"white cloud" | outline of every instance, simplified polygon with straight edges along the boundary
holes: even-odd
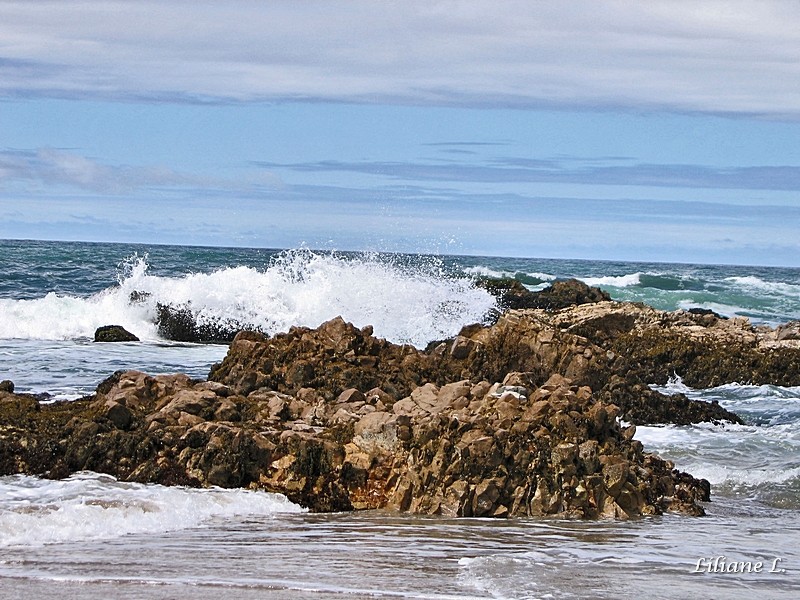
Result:
[[[197,188],[211,192],[220,189],[236,193],[249,192],[264,188],[271,189],[280,187],[282,183],[278,176],[268,171],[259,172],[253,177],[236,181],[178,172],[168,167],[157,165],[110,165],[72,151],[45,147],[32,150],[0,150],[0,186],[34,187],[43,186],[61,186],[93,193],[122,195],[144,189]]]
[[[773,0],[738,2],[728,0],[631,2],[606,0],[477,2],[430,0],[426,2],[320,1],[143,2],[89,1],[78,3],[24,1],[0,2],[0,93],[9,96],[51,95],[84,97],[248,100],[309,99],[470,105],[600,107],[757,114],[797,118],[800,112],[800,3]]]

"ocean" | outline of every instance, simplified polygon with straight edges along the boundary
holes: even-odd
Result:
[[[0,598],[345,598],[736,598],[755,593],[762,599],[800,597],[800,388],[751,385],[745,380],[702,391],[685,387],[679,374],[661,389],[719,403],[743,417],[745,425],[639,426],[635,438],[682,469],[712,482],[712,499],[703,518],[668,515],[622,522],[539,519],[455,519],[376,512],[311,514],[278,495],[241,490],[170,488],[117,481],[106,475],[85,472],[57,482],[26,476],[0,477]],[[188,306],[209,323],[241,324],[274,334],[295,325],[315,326],[339,314],[358,326],[373,325],[376,336],[421,347],[456,334],[463,325],[482,321],[494,307],[494,299],[473,284],[476,276],[513,276],[535,291],[557,278],[574,277],[607,290],[614,299],[641,302],[666,310],[699,307],[773,326],[800,318],[800,269],[786,268],[316,251],[0,240],[0,380],[12,379],[18,392],[42,394],[43,401],[70,400],[91,393],[99,382],[118,369],[137,369],[152,374],[182,372],[201,378],[226,355],[226,345],[181,343],[162,339],[155,321],[158,303]],[[94,329],[107,324],[120,324],[143,340],[137,343],[94,344]]]

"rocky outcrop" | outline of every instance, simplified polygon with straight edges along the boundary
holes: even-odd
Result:
[[[345,389],[353,387],[364,391],[378,386],[396,400],[408,394],[414,387],[427,383],[438,385],[465,379],[472,380],[501,381],[508,372],[523,372],[528,388],[540,387],[554,373],[572,379],[578,385],[592,387],[602,399],[619,405],[623,419],[636,424],[659,423],[685,423],[725,420],[739,423],[739,418],[716,404],[689,400],[684,396],[666,396],[649,388],[643,374],[631,371],[626,360],[607,348],[615,338],[634,326],[627,316],[617,318],[614,314],[597,325],[608,339],[600,340],[599,334],[594,336],[598,344],[570,329],[567,320],[574,309],[554,312],[540,310],[508,311],[491,327],[476,325],[464,328],[457,337],[422,351],[410,346],[399,346],[374,337],[371,328],[359,329],[338,318],[323,324],[318,329],[296,328],[271,338],[258,334],[242,333],[234,340],[224,361],[211,369],[210,378],[245,394],[255,389],[266,388],[292,394],[304,387],[313,388],[328,399],[333,399]],[[618,306],[614,303],[607,303],[605,313]]]
[[[108,325],[97,328],[94,335],[94,342],[136,342],[140,341],[138,337],[128,331],[123,327],[119,325]]]
[[[800,340],[800,321],[795,320],[780,326],[775,329],[775,339],[779,341],[788,340]]]
[[[410,345],[398,345],[373,336],[372,327],[358,328],[338,317],[313,330],[305,327],[293,327],[287,332],[270,337],[252,332],[241,332],[234,340],[223,362],[212,367],[209,379],[230,386],[239,393],[247,394],[256,389],[265,388],[292,394],[303,388],[314,388],[329,401],[346,389],[355,388],[365,391],[378,386],[395,399],[408,395],[413,388],[426,383],[443,384],[460,378],[461,365],[447,359],[446,352],[424,352]]]
[[[629,381],[636,379],[642,382],[663,384],[676,375],[680,376],[687,385],[698,388],[712,387],[732,382],[791,386],[800,385],[800,339],[794,339],[792,323],[774,330],[765,326],[753,327],[747,318],[724,319],[714,314],[694,314],[682,311],[664,312],[639,304],[611,302],[573,307],[552,316],[553,326],[581,337],[613,354],[612,373]]]
[[[592,303],[611,300],[608,293],[598,288],[589,286],[580,280],[574,279],[556,280],[543,290],[535,292],[529,290],[518,280],[511,278],[481,278],[476,281],[476,285],[485,289],[495,296],[498,300],[500,310],[497,315],[501,314],[503,310],[536,308],[548,310],[556,310],[579,304]]]
[[[509,372],[502,382],[460,380],[441,385],[424,383],[399,400],[381,389],[345,389],[332,399],[317,390],[303,386],[292,395],[269,389],[239,390],[211,381],[194,381],[182,375],[152,377],[139,372],[119,372],[101,384],[92,398],[43,406],[32,399],[0,391],[0,475],[22,472],[62,477],[79,470],[101,471],[127,481],[257,488],[281,493],[314,511],[384,508],[418,513],[470,516],[550,515],[581,518],[611,517],[620,518],[673,511],[699,515],[709,495],[708,483],[676,470],[672,464],[646,452],[632,437],[636,428],[619,425],[617,407],[596,400],[589,389],[556,375],[535,390],[525,386],[526,375]]]
[[[470,516],[554,515],[585,518],[609,516],[620,518],[673,510],[698,515],[709,496],[709,484],[674,469],[674,465],[648,453],[634,438],[635,423],[690,423],[704,420],[739,419],[718,405],[658,393],[648,387],[678,373],[689,385],[704,386],[735,381],[800,385],[800,343],[790,329],[754,328],[744,319],[722,319],[713,314],[658,311],[641,305],[603,301],[560,309],[507,310],[492,326],[471,325],[453,339],[431,345],[426,351],[376,338],[369,326],[360,329],[338,317],[314,329],[299,327],[273,337],[242,331],[234,338],[226,358],[212,369],[207,382],[179,375],[153,377],[137,372],[118,372],[100,385],[93,396],[70,403],[40,404],[34,396],[15,394],[11,382],[0,384],[0,475],[20,472],[60,477],[85,469],[108,473],[125,480],[167,484],[245,486],[284,493],[293,501],[318,511],[383,508],[425,513]]]

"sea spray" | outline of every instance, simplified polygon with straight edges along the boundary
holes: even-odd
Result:
[[[482,321],[495,305],[493,297],[467,277],[459,277],[434,258],[404,264],[401,258],[369,254],[346,256],[302,249],[280,253],[263,269],[247,266],[235,266],[177,276],[157,276],[149,274],[148,256],[134,255],[123,265],[116,285],[85,298],[49,294],[37,300],[0,300],[0,338],[59,340],[91,337],[97,327],[113,323],[121,325],[144,340],[157,341],[159,337],[156,323],[160,304],[188,309],[200,326],[227,323],[272,334],[288,330],[292,326],[316,326],[338,315],[359,326],[372,325],[377,335],[394,342],[423,346],[433,340],[451,337],[465,324]]]

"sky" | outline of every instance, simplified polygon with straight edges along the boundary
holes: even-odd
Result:
[[[713,1],[385,1],[75,1],[0,1],[0,238],[291,248],[303,245],[313,248],[507,256],[800,266],[800,3],[793,0]]]

